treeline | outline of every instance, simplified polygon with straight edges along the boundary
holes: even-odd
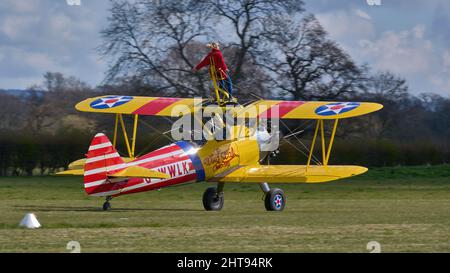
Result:
[[[445,141],[432,141],[426,140],[404,141],[400,141],[389,139],[380,139],[382,140],[370,139],[366,140],[356,139],[348,140],[337,139],[333,146],[333,151],[330,157],[330,164],[341,165],[346,165],[351,164],[372,167],[398,166],[435,165],[450,163],[450,144]],[[297,150],[286,144],[282,144],[280,156],[272,162],[275,164],[292,164],[296,162],[300,164],[306,164],[306,157]],[[315,155],[321,161],[320,151],[320,147],[318,144]],[[310,144],[310,141],[304,144]]]
[[[81,132],[77,132],[73,131],[67,134],[63,133],[59,134],[30,134],[30,132],[12,132],[2,131],[0,134],[0,176],[39,175],[44,175],[53,173],[62,167],[66,166],[72,161],[81,158],[80,153],[87,150],[91,136]]]

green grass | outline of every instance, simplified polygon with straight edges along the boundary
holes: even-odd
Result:
[[[312,185],[279,185],[285,192],[288,199],[285,211],[278,213],[265,211],[259,186],[251,184],[244,185],[228,184],[225,189],[225,206],[221,212],[204,212],[200,199],[207,184],[201,183],[120,197],[112,201],[113,210],[109,212],[100,211],[103,199],[86,196],[80,178],[38,177],[0,178],[0,252],[68,252],[65,245],[72,240],[80,241],[82,252],[368,252],[365,247],[369,241],[379,241],[382,252],[450,252],[450,165],[433,167],[387,168],[374,169],[361,177],[329,183]],[[28,230],[17,227],[20,220],[27,212],[34,212],[43,226],[36,230]]]

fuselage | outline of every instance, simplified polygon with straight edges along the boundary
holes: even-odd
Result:
[[[229,140],[218,141],[214,140],[207,141],[204,145],[199,145],[195,143],[186,141],[181,141],[168,145],[137,158],[132,161],[125,163],[126,167],[133,166],[138,166],[168,174],[171,177],[166,179],[146,178],[122,178],[108,179],[108,183],[104,183],[91,189],[86,188],[87,194],[95,196],[117,196],[127,194],[149,191],[175,185],[207,181],[214,181],[214,178],[230,171],[241,165],[253,164],[259,161],[260,157],[258,144],[257,140],[247,139],[233,141]]]

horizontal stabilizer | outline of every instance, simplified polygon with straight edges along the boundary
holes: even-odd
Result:
[[[256,165],[242,166],[231,172],[213,178],[209,181],[226,182],[255,183],[261,183],[265,182],[272,183],[321,183],[351,177],[365,173],[368,169],[364,167],[356,166],[320,166],[314,165],[310,166],[300,165],[264,165],[254,164]]]
[[[69,170],[84,169],[84,165],[86,164],[86,158],[82,158],[72,162],[68,165],[68,168]],[[130,162],[135,159],[127,157],[122,157],[122,160],[126,163]]]
[[[62,176],[68,176],[72,175],[77,176],[83,176],[84,174],[84,170],[82,169],[76,169],[72,170],[68,170],[56,173],[55,175]]]
[[[136,166],[131,166],[120,171],[113,173],[112,174],[108,173],[108,177],[124,177],[143,178],[152,178],[167,179],[171,176],[167,174],[142,167]]]

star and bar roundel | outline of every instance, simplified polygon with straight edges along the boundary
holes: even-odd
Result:
[[[331,103],[318,107],[315,111],[316,114],[322,116],[332,116],[341,114],[352,111],[360,106],[360,103],[356,102],[338,102],[334,103]]]
[[[273,202],[276,208],[281,208],[283,204],[283,197],[279,194],[277,194],[274,199]]]
[[[108,109],[116,107],[124,104],[132,100],[134,98],[131,96],[107,96],[98,99],[94,101],[89,106],[95,109]]]

